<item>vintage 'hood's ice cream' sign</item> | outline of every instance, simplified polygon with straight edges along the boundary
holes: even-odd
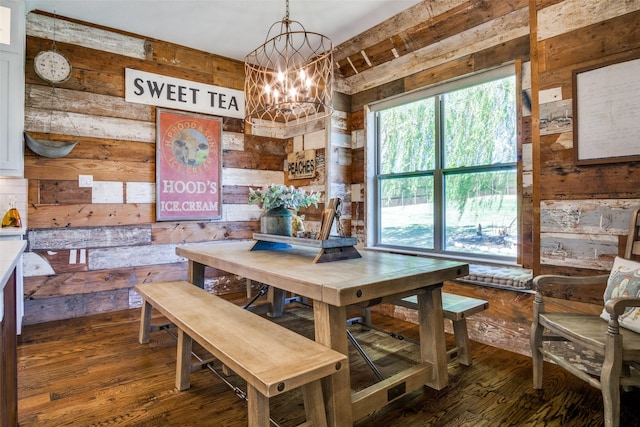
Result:
[[[222,119],[187,113],[177,112],[159,109],[157,113],[156,174],[156,217],[157,221],[170,220],[221,219],[220,154]]]

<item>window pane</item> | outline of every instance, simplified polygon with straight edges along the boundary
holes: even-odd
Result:
[[[435,110],[433,98],[429,98],[386,110],[380,111],[380,157],[380,173],[385,174],[433,170],[435,162]]]
[[[390,245],[430,249],[434,247],[433,215],[434,211],[433,202],[433,176],[428,176],[417,177],[386,179],[380,181],[382,200],[381,199],[380,226],[381,234],[380,243]]]
[[[511,163],[516,161],[516,128],[515,77],[509,77],[476,86],[452,92],[443,96],[445,129],[445,168],[453,168],[504,163]]]
[[[445,176],[446,217],[445,234],[445,246],[448,251],[511,257],[516,257],[517,229],[517,190],[516,171],[483,172],[463,174],[453,174]]]
[[[0,44],[4,44],[9,45],[11,44],[11,9],[8,7],[0,6]]]

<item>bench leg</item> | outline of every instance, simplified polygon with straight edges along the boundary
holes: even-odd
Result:
[[[139,344],[145,344],[150,341],[151,319],[152,312],[152,308],[151,304],[143,300],[141,311],[140,327],[139,336]]]
[[[471,366],[472,362],[471,354],[470,349],[470,345],[466,323],[466,321],[464,318],[460,320],[452,320],[454,332],[455,337],[456,345],[458,349],[458,362],[463,365],[467,366]]]
[[[177,357],[176,368],[176,388],[181,391],[186,390],[190,388],[191,359],[192,343],[192,338],[180,329],[178,329]]]
[[[307,423],[311,423],[315,427],[327,427],[327,421],[322,390],[321,381],[318,380],[304,385],[302,389]]]
[[[248,427],[270,427],[270,422],[269,399],[260,393],[252,386],[248,384],[247,387],[248,413]]]

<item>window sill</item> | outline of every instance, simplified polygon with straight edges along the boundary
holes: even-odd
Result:
[[[470,274],[455,280],[459,282],[472,284],[476,285],[521,291],[528,291],[532,289],[532,285],[533,275],[532,270],[523,268],[512,263],[501,263],[493,262],[490,264],[480,262],[472,257],[466,258],[459,257],[455,258],[447,257],[446,258],[469,263]],[[368,250],[396,253],[425,257],[433,257],[433,256],[411,251],[393,250],[387,248],[375,247],[367,247]]]
[[[518,267],[494,266],[475,264],[469,264],[470,270],[469,275],[457,279],[457,281],[479,285],[495,287],[506,289],[523,290],[532,290],[532,285],[533,275],[531,270]]]

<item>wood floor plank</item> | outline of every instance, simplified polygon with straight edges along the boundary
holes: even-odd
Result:
[[[107,314],[25,326],[18,347],[19,366],[18,415],[20,427],[79,426],[247,426],[247,405],[219,378],[208,370],[192,373],[190,390],[179,392],[174,389],[176,346],[175,339],[166,331],[152,332],[150,344],[138,345],[139,309]],[[355,423],[357,427],[382,426],[573,426],[578,427],[603,424],[601,393],[554,365],[544,364],[544,389],[533,390],[530,358],[514,353],[472,342],[473,366],[467,367],[453,363],[449,365],[450,385],[439,392],[426,387],[415,391]],[[384,375],[388,376],[416,362],[420,350],[407,339],[399,340],[377,330],[366,330],[356,325],[349,328]],[[271,399],[271,416],[282,426],[296,425],[304,421],[304,410],[299,390]],[[312,310],[301,306],[292,306],[276,322],[313,338]],[[413,340],[419,339],[417,325],[373,313],[374,324]],[[351,347],[351,368],[353,389],[360,389],[375,382],[375,375]],[[622,394],[622,426],[640,426],[640,412],[635,409],[640,398],[640,390]],[[235,375],[227,378],[235,386],[244,389],[245,383]],[[208,356],[200,346],[193,345],[198,356]],[[153,323],[158,324],[164,320],[154,314]],[[453,336],[447,335],[448,345],[453,345]]]

